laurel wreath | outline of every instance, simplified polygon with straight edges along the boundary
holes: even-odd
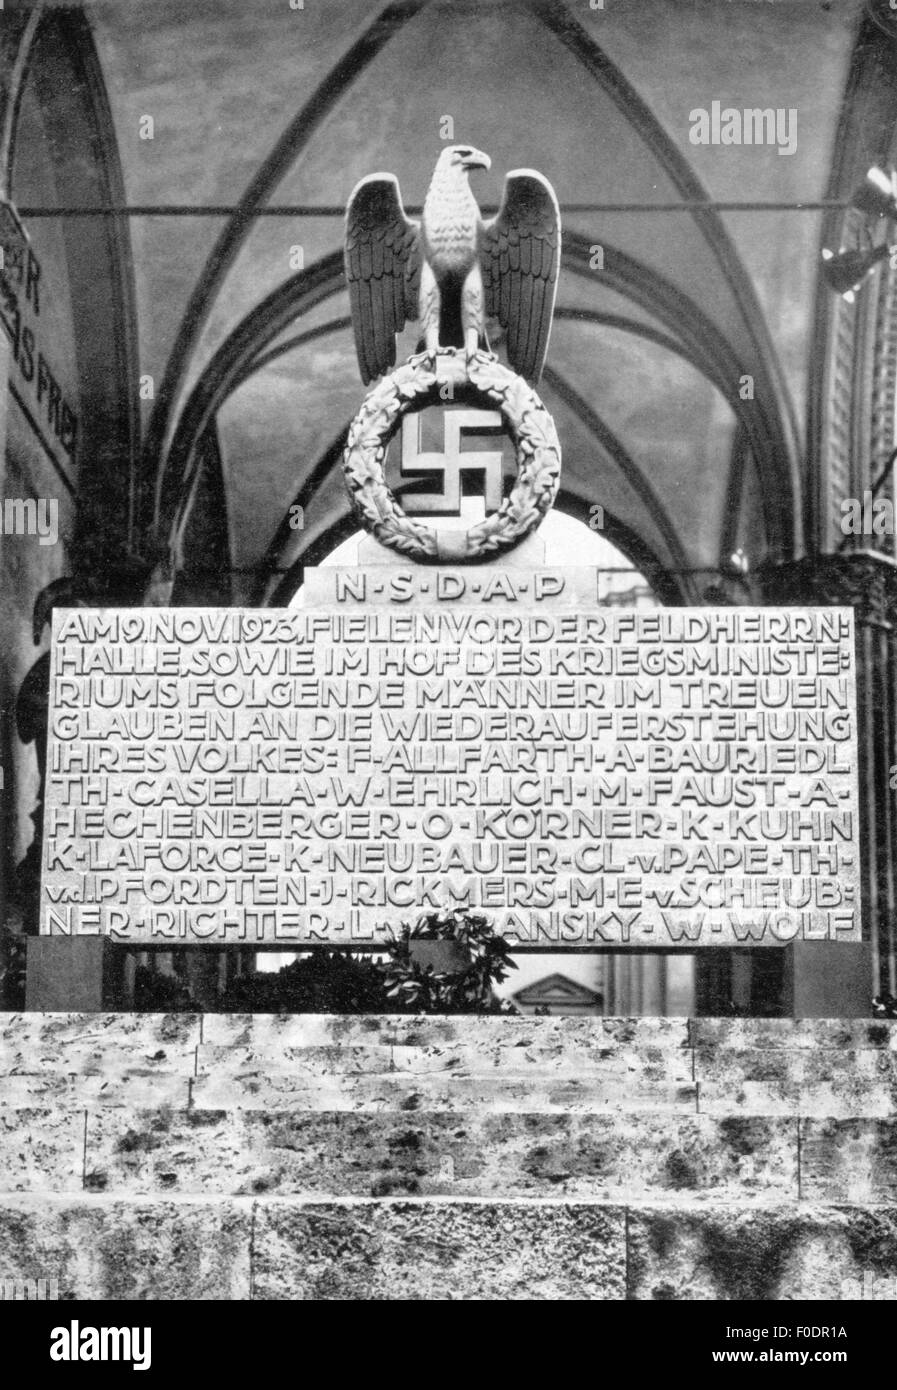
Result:
[[[491,354],[480,350],[469,362],[461,349],[441,348],[435,360],[425,352],[416,355],[372,388],[351,424],[344,453],[344,473],[354,508],[362,525],[383,545],[417,561],[475,561],[511,549],[540,524],[556,498],[560,480],[561,452],[554,422],[535,391]],[[500,410],[516,449],[517,475],[512,491],[495,513],[464,533],[435,530],[408,517],[384,479],[386,449],[406,412],[453,398],[455,390],[475,395]]]

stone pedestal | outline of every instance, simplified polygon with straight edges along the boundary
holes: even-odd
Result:
[[[30,937],[27,946],[26,975],[26,1010],[38,1012],[104,1012],[123,1008],[122,969],[124,953],[116,950],[107,938],[96,936],[63,937],[59,936]]]
[[[825,941],[795,941],[785,950],[785,998],[788,1015],[793,1018],[870,1018],[872,997],[875,993],[873,955],[870,943],[833,943]]]
[[[864,933],[871,943],[874,979],[872,994],[883,992],[897,993],[897,794],[890,771],[897,762],[897,570],[894,561],[869,551],[857,551],[813,556],[765,570],[762,577],[766,602],[787,605],[843,605],[855,609],[861,872],[861,897]],[[845,1014],[847,1008],[839,1004],[830,1010],[833,1015]]]

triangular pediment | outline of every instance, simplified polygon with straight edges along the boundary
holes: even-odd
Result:
[[[524,987],[512,997],[519,1003],[526,1005],[578,1005],[599,1006],[603,1002],[600,994],[581,984],[559,973],[555,973]]]

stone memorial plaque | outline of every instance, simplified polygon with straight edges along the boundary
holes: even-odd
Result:
[[[423,913],[456,907],[487,913],[499,931],[525,948],[777,946],[795,940],[860,940],[853,618],[851,609],[602,610],[581,571],[466,570],[462,595],[453,569],[414,567],[412,583],[382,568],[320,571],[310,579],[311,605],[291,610],[93,610],[55,614],[41,929],[46,934],[105,934],[124,943],[375,943]]]

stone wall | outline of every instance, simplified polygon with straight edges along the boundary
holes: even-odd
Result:
[[[23,1014],[4,1016],[0,1036],[0,1279],[59,1278],[62,1297],[248,1299],[780,1299],[839,1298],[846,1280],[885,1279],[897,1294],[897,1024],[854,1021],[585,1019]]]

